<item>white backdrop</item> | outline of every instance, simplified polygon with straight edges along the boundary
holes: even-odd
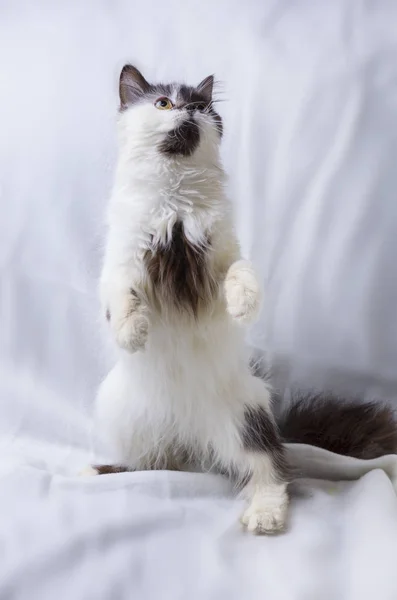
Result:
[[[95,509],[94,491],[105,490],[108,495],[115,483],[84,484],[65,479],[48,479],[47,470],[69,473],[91,458],[90,413],[96,386],[113,359],[102,337],[95,286],[101,259],[102,219],[114,170],[118,73],[125,62],[135,63],[149,80],[185,79],[190,84],[213,72],[222,82],[219,107],[225,122],[224,159],[244,253],[254,260],[266,286],[266,303],[259,325],[252,332],[253,343],[276,356],[284,375],[305,385],[327,385],[394,400],[397,387],[397,2],[351,0],[0,0],[0,463],[2,471],[2,514],[16,515],[7,526],[0,522],[0,534],[15,546],[1,597],[33,598],[32,581],[38,585],[37,553],[52,554],[54,545],[65,543],[63,513],[89,548],[82,523],[110,519],[109,508],[115,501],[122,524],[124,501],[134,505],[133,474],[115,477],[122,491],[108,506],[100,494]],[[380,476],[378,492],[371,487],[376,477],[345,493],[364,499],[359,511],[346,501],[332,516],[322,517],[332,504],[319,488],[311,505],[322,524],[309,525],[309,515],[300,504],[310,549],[294,596],[285,581],[282,595],[276,582],[287,576],[280,563],[272,563],[277,581],[260,574],[247,554],[239,580],[247,586],[244,594],[235,583],[224,597],[263,598],[266,590],[273,590],[269,598],[341,598],[343,567],[329,558],[339,547],[350,558],[343,527],[352,514],[362,514],[357,537],[350,537],[360,578],[350,580],[348,599],[376,590],[377,598],[397,597],[384,595],[366,579],[361,591],[356,587],[363,572],[382,557],[383,567],[372,572],[374,584],[382,578],[387,581],[391,542],[386,534],[396,530],[394,496]],[[237,555],[212,544],[220,530],[210,528],[215,513],[205,512],[205,501],[225,517],[226,499],[212,504],[211,495],[199,504],[208,484],[197,483],[198,514],[212,514],[205,545],[206,554],[220,552],[225,571],[212,572],[197,598],[221,598]],[[82,583],[64,597],[88,599],[130,597],[105,585],[93,593],[98,564],[91,553],[80,574]],[[359,528],[375,513],[382,533],[375,556],[370,554],[360,563],[361,536],[373,531]],[[175,484],[175,498],[189,494],[191,478],[181,493],[180,480],[151,476],[157,508]],[[46,524],[31,531],[33,558],[20,563],[26,543],[16,532],[26,521]],[[330,571],[323,564],[312,581],[312,552],[319,545],[318,532],[327,540],[324,551]],[[137,598],[159,598],[152,592],[150,575],[139,562],[143,579]],[[59,591],[78,567],[71,557],[56,581]],[[301,546],[277,541],[291,559]],[[197,570],[188,562],[186,573],[209,573],[210,559]],[[186,528],[192,519],[193,537],[184,539],[189,549],[198,526],[188,511]],[[39,599],[55,598],[50,588],[40,588]],[[176,578],[171,596],[184,599]],[[274,554],[263,541],[263,561]],[[19,575],[28,564],[31,579]],[[230,515],[237,511],[229,499]]]

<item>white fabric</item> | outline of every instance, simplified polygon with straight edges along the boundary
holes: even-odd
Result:
[[[242,508],[226,481],[213,475],[159,472],[127,474],[84,480],[72,475],[94,458],[90,414],[96,386],[113,359],[101,334],[96,289],[102,239],[102,217],[112,178],[115,150],[114,120],[119,69],[127,60],[137,64],[149,79],[184,79],[194,83],[213,71],[224,83],[224,102],[218,106],[225,120],[224,156],[244,252],[255,260],[266,285],[266,306],[259,326],[253,332],[254,343],[284,359],[289,377],[315,385],[355,381],[355,391],[392,399],[397,387],[397,280],[394,275],[397,172],[394,165],[397,148],[396,3],[294,0],[144,1],[69,0],[64,2],[0,0],[0,449],[0,599],[147,599],[342,600],[396,599],[397,581],[394,567],[397,545],[396,465],[394,456],[369,466],[299,447],[290,451],[307,475],[362,479],[345,483],[303,482],[293,499],[289,533],[276,538],[253,538],[242,533],[236,520]]]

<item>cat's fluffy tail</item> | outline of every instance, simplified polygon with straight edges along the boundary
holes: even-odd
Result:
[[[296,393],[292,395],[290,406],[281,413],[278,419],[280,432],[285,442],[306,444],[316,446],[338,454],[364,459],[373,459],[384,455],[397,453],[397,419],[392,407],[382,402],[361,402],[353,399],[349,400],[330,394],[306,394]]]
[[[342,455],[365,459],[371,459],[390,454],[397,454],[397,414],[390,405],[380,401],[362,402],[356,398],[346,399],[331,393],[301,392],[293,391],[289,405],[285,408],[281,406],[281,411],[276,418],[283,441],[287,443],[300,443],[318,447]],[[252,348],[250,364],[253,374],[271,383],[272,379],[265,356],[261,350]]]

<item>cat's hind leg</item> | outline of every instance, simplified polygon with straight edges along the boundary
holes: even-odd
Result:
[[[150,408],[150,399],[145,396],[145,388],[132,362],[135,357],[128,357],[127,362],[120,362],[109,373],[99,388],[96,400],[95,413],[95,429],[100,441],[106,445],[112,459],[111,464],[94,465],[84,470],[81,474],[92,475],[118,473],[128,471],[160,469],[179,470],[179,459],[174,450],[173,440],[166,419]]]
[[[248,386],[255,391],[238,415],[228,422],[228,426],[224,422],[223,431],[213,440],[212,445],[222,467],[234,474],[245,483],[241,493],[249,504],[241,517],[242,524],[250,531],[257,534],[274,534],[282,531],[286,528],[289,501],[288,490],[289,470],[282,443],[271,411],[270,402],[266,401],[269,392],[262,381],[253,377]]]
[[[257,457],[249,456],[247,462],[250,474],[250,478],[243,490],[243,495],[249,503],[241,518],[241,521],[248,531],[258,534],[272,534],[281,532],[286,528],[287,522],[289,498],[287,488],[287,482],[283,476],[281,476],[279,469],[270,453],[262,453]]]

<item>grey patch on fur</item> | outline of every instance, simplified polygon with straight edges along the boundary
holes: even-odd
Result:
[[[134,468],[123,465],[117,464],[94,465],[92,468],[96,470],[98,475],[113,474],[127,472],[132,472],[138,470],[160,470],[181,471],[187,462],[188,454],[184,449],[177,448],[158,456],[155,452]]]
[[[254,452],[267,454],[273,459],[275,467],[281,481],[289,480],[290,474],[289,469],[280,435],[272,416],[263,406],[255,407],[246,407],[244,412],[245,424],[242,433],[242,440],[245,449]]]
[[[347,400],[331,394],[301,393],[293,393],[291,401],[291,405],[280,418],[279,425],[282,437],[288,443],[301,443],[316,446],[338,454],[364,459],[372,459],[387,454],[397,454],[397,423],[396,416],[392,408],[385,403],[377,402],[361,402],[356,399]]]
[[[160,144],[159,148],[162,153],[167,154],[171,156],[176,155],[191,156],[198,147],[200,140],[200,133],[198,125],[191,117],[181,123],[179,127],[166,134],[164,141]]]
[[[111,318],[110,310],[108,308],[106,311],[106,320],[109,322]]]
[[[114,474],[117,473],[128,472],[129,470],[128,468],[120,465],[94,465],[93,468],[97,471],[98,475]]]
[[[190,156],[199,145],[201,132],[200,126],[195,120],[195,114],[200,111],[210,115],[220,136],[223,132],[222,120],[219,114],[214,110],[212,97],[214,81],[213,75],[206,78],[196,87],[179,84],[152,84],[147,81],[136,67],[126,64],[121,71],[119,84],[120,106],[120,111],[126,110],[130,106],[145,99],[153,102],[160,97],[172,97],[174,90],[177,90],[175,107],[171,110],[186,110],[186,119],[175,129],[166,134],[164,141],[159,146],[160,151],[170,156]]]
[[[144,260],[149,279],[153,288],[153,292],[160,309],[172,306],[181,312],[187,312],[195,316],[204,308],[210,305],[215,296],[217,289],[217,284],[209,269],[207,257],[210,247],[210,239],[205,246],[194,246],[185,235],[183,223],[177,220],[173,228],[171,240],[167,245],[160,245],[150,249],[146,252]]]

